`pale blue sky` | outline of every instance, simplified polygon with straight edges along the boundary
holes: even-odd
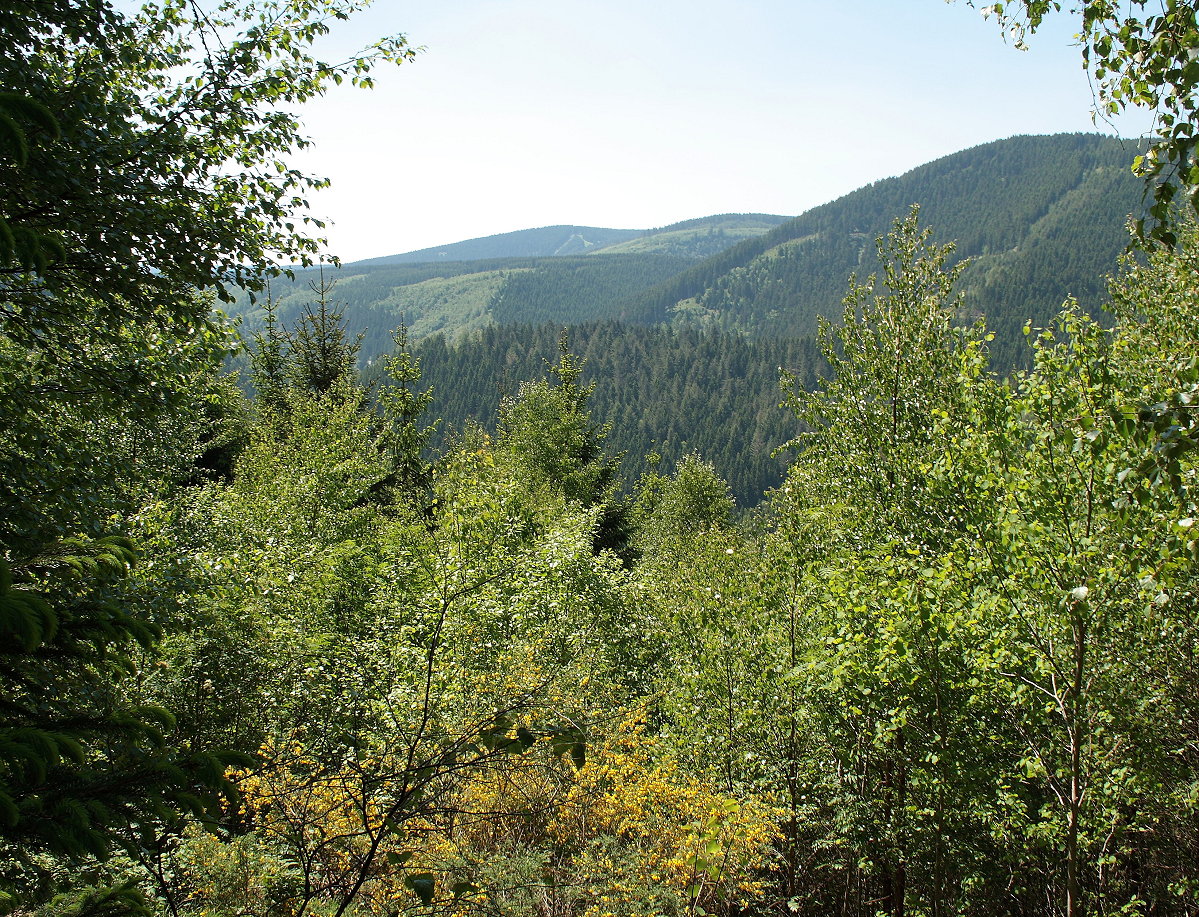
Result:
[[[643,229],[722,212],[798,213],[866,184],[965,148],[1014,134],[1092,131],[1090,87],[1071,39],[1075,24],[1063,14],[1034,37],[1027,53],[1006,44],[997,26],[961,0],[610,0],[601,3],[543,0],[376,0],[375,6],[340,28],[332,43],[345,46],[398,30],[426,49],[413,64],[379,72],[374,92],[341,87],[303,111],[304,126],[317,145],[298,160],[302,168],[332,178],[333,187],[313,198],[313,213],[331,219],[330,246],[345,261],[412,250],[495,233],[562,223]],[[1120,125],[1121,133],[1132,136],[1149,125],[1145,117]]]

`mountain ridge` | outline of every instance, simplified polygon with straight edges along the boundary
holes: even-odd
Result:
[[[1140,204],[1142,185],[1128,170],[1132,152],[1118,142],[1089,134],[1010,138],[947,156],[896,178],[882,180],[741,240],[702,260],[669,254],[674,232],[693,232],[720,245],[718,216],[617,243],[610,249],[558,256],[408,264],[347,265],[333,298],[345,302],[348,332],[364,331],[363,363],[392,347],[391,330],[403,321],[436,399],[432,412],[448,431],[493,424],[500,395],[543,373],[564,328],[594,382],[596,418],[622,432],[612,447],[626,455],[621,469],[627,484],[649,469],[649,452],[670,463],[695,450],[714,463],[744,504],[779,482],[784,462],[773,451],[795,434],[795,420],[779,407],[778,366],[788,366],[801,386],[814,385],[823,368],[811,335],[818,316],[838,320],[851,273],[861,280],[876,269],[875,240],[916,201],[937,242],[958,241],[957,258],[971,258],[962,275],[966,323],[982,313],[998,334],[990,346],[993,367],[1000,372],[1022,365],[1030,353],[1022,333],[1024,322],[1046,323],[1071,293],[1093,310],[1099,309],[1105,284],[1128,240],[1124,217]],[[282,300],[280,318],[293,323],[309,294],[301,277]],[[656,238],[668,251],[627,251],[627,246]],[[383,367],[376,360],[366,371],[377,379]]]
[[[785,222],[792,217],[767,214],[735,214],[727,213],[689,219],[662,227],[646,229],[622,229],[562,224],[511,231],[395,254],[364,259],[345,263],[346,268],[368,267],[380,265],[487,260],[499,258],[560,257],[582,254],[594,254],[620,248],[624,244],[660,235],[712,228],[757,224],[765,228]]]

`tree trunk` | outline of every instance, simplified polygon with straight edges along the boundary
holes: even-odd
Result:
[[[1084,917],[1085,910],[1081,894],[1079,850],[1080,819],[1085,785],[1083,771],[1082,752],[1085,739],[1084,678],[1085,674],[1087,629],[1085,620],[1077,616],[1073,623],[1074,651],[1073,680],[1070,699],[1066,709],[1071,721],[1067,725],[1070,749],[1070,788],[1066,846],[1066,917]]]

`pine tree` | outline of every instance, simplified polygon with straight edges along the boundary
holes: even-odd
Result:
[[[344,308],[330,300],[335,287],[335,281],[326,281],[322,269],[318,280],[310,281],[310,288],[316,300],[305,306],[298,323],[286,334],[289,351],[289,366],[293,385],[298,389],[323,395],[334,391],[338,384],[346,382],[352,378],[362,338],[361,334],[352,341],[347,334],[344,318]]]
[[[596,509],[599,518],[594,543],[596,549],[623,549],[628,538],[627,509],[617,498],[615,478],[620,462],[605,455],[604,446],[611,427],[593,421],[588,405],[596,383],[580,384],[584,363],[572,353],[565,332],[559,340],[559,361],[548,369],[551,378],[522,384],[517,396],[505,399],[500,408],[498,439],[500,447],[509,454],[533,486],[547,489],[582,507]]]
[[[430,468],[424,457],[424,452],[437,426],[437,421],[421,426],[421,420],[434,398],[433,390],[416,391],[415,387],[421,378],[420,361],[409,351],[406,325],[401,324],[393,336],[397,350],[384,362],[389,383],[379,396],[385,420],[382,446],[389,454],[393,469],[392,484],[411,499],[427,493],[430,483]]]

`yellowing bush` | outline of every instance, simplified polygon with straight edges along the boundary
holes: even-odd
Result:
[[[312,904],[330,906],[352,892],[358,914],[386,914],[421,900],[443,907],[446,915],[466,915],[484,905],[531,917],[631,917],[725,912],[760,895],[780,814],[776,808],[758,797],[733,798],[683,769],[676,758],[632,719],[588,749],[588,762],[577,771],[569,754],[558,756],[544,738],[525,751],[488,755],[451,783],[439,785],[436,803],[409,809],[397,831],[384,827],[404,772],[397,762],[351,757],[336,766],[316,760],[299,741],[262,749],[267,765],[241,776],[245,817],[253,835],[229,842],[198,838],[191,844],[189,867],[198,888],[190,903],[209,914],[223,913],[225,902],[239,900],[242,914],[287,915]]]
[[[350,755],[336,765],[316,759],[298,739],[284,744],[269,744],[262,749],[263,767],[238,775],[243,798],[243,813],[259,841],[273,850],[305,881],[295,884],[292,897],[279,901],[271,914],[297,911],[316,899],[334,903],[353,893],[356,906],[368,913],[384,913],[392,902],[412,895],[403,882],[406,872],[400,866],[406,859],[399,836],[385,828],[388,810],[394,798],[386,776],[402,770],[395,761]]]
[[[758,798],[734,799],[680,768],[678,761],[638,724],[629,721],[595,751],[590,762],[580,772],[549,831],[552,837],[561,846],[575,850],[573,879],[588,899],[583,913],[591,917],[640,913],[648,889],[670,890],[685,912],[702,913],[749,901],[762,891],[772,843],[777,838],[778,809]]]

